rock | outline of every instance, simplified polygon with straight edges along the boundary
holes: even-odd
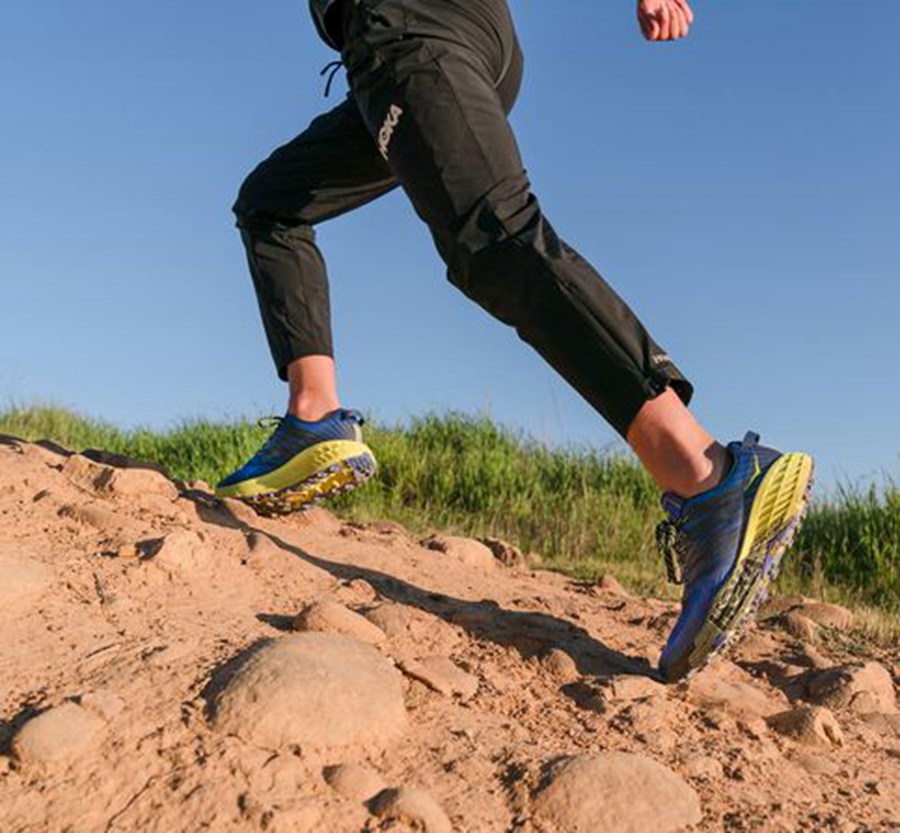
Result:
[[[382,644],[386,638],[386,634],[372,622],[337,602],[325,600],[312,604],[299,613],[293,622],[293,628],[298,631],[312,631],[326,633],[335,633],[347,635],[372,645]]]
[[[293,743],[327,750],[347,748],[382,749],[404,732],[407,721],[400,675],[380,653],[370,646],[345,635],[317,633],[305,633],[265,642],[246,660],[216,699],[213,720],[217,729],[266,748],[276,748]]]
[[[149,470],[162,475],[165,479],[170,479],[168,473],[164,467],[154,462],[139,459],[99,449],[89,448],[82,452],[83,456],[103,466],[126,469],[138,469]]]
[[[75,487],[87,492],[94,494],[98,492],[98,484],[102,477],[109,477],[114,470],[109,467],[97,463],[80,454],[73,454],[68,457],[61,470],[62,475]]]
[[[724,679],[718,676],[718,669],[714,667],[690,680],[688,691],[688,699],[696,705],[708,708],[720,708],[739,718],[767,717],[779,711],[779,705],[773,701],[757,687],[741,681]]]
[[[370,804],[371,811],[376,815],[390,821],[409,822],[428,833],[452,833],[452,826],[448,817],[431,795],[421,789],[403,787],[382,791]]]
[[[610,574],[604,574],[598,583],[598,587],[602,590],[618,596],[627,597],[630,595],[616,578]]]
[[[15,552],[0,551],[0,616],[6,611],[30,602],[39,597],[49,586],[53,578],[53,572],[51,566],[23,556]]]
[[[387,786],[379,774],[372,770],[356,764],[341,764],[324,768],[323,775],[326,781],[336,792],[353,801],[365,803],[386,789]]]
[[[891,714],[896,712],[894,685],[890,673],[878,662],[870,661],[863,663],[834,667],[815,674],[808,682],[807,689],[810,698],[813,702],[828,706],[833,709],[846,709],[861,714],[876,712]]]
[[[83,695],[80,699],[80,705],[88,711],[107,721],[111,720],[121,713],[125,705],[123,700],[112,692],[100,690]]]
[[[480,538],[477,540],[489,548],[495,559],[507,567],[524,568],[528,567],[528,561],[520,549],[509,543],[498,538],[490,537]]]
[[[769,632],[762,630],[752,624],[746,630],[744,635],[736,646],[733,656],[739,657],[744,662],[759,662],[781,652],[783,646],[776,637]]]
[[[240,525],[249,526],[256,526],[260,521],[260,517],[252,507],[240,500],[233,498],[218,499],[222,509],[229,518]]]
[[[430,656],[415,660],[410,660],[399,663],[401,670],[409,676],[422,682],[430,688],[446,696],[460,695],[462,700],[466,700],[473,696],[478,690],[478,681],[476,677],[463,671],[448,658],[440,656]]]
[[[145,559],[171,577],[182,577],[191,575],[211,564],[213,556],[200,534],[194,530],[178,529],[156,540],[146,550]]]
[[[246,537],[246,541],[248,552],[246,560],[251,567],[258,569],[264,569],[275,564],[284,552],[268,535],[254,530],[249,532]]]
[[[810,774],[824,776],[832,777],[838,774],[840,767],[828,757],[798,748],[789,753],[789,760]]]
[[[580,677],[576,663],[565,651],[558,648],[552,648],[542,659],[542,663],[549,673],[556,679],[561,682],[565,683],[573,681]]]
[[[379,628],[389,637],[393,637],[403,633],[407,630],[410,622],[410,613],[405,606],[390,602],[386,602],[365,612],[364,617],[374,625]]]
[[[812,645],[803,642],[801,651],[794,659],[810,668],[822,670],[831,668],[834,664],[828,657]]]
[[[79,523],[90,526],[102,531],[114,530],[122,525],[119,519],[115,513],[93,503],[79,505],[75,504],[67,504],[61,507],[58,513],[60,517],[69,518]]]
[[[162,472],[149,468],[118,468],[98,463],[83,455],[72,454],[62,468],[62,475],[71,483],[84,491],[107,497],[135,497],[149,494],[161,496],[173,501],[179,496],[175,486]]]
[[[365,605],[370,604],[377,600],[378,596],[377,590],[367,580],[360,578],[354,578],[342,583],[337,589],[336,594],[340,596],[342,602],[357,605]]]
[[[556,833],[595,833],[599,831],[614,831],[618,833],[663,833],[680,830],[701,820],[702,815],[698,795],[678,775],[650,758],[621,752],[605,752],[565,759],[552,767],[545,784],[536,795],[532,805],[534,817]]]
[[[666,686],[646,676],[638,675],[620,674],[601,681],[601,691],[606,699],[613,702],[625,702],[644,699],[655,696],[665,696]]]
[[[476,540],[464,537],[440,535],[434,535],[422,541],[422,545],[427,549],[443,553],[468,566],[488,570],[496,570],[497,563],[492,552],[488,547]]]
[[[814,746],[844,746],[843,733],[833,714],[826,708],[814,706],[804,706],[772,715],[768,720],[768,724],[776,731],[801,743]]]
[[[785,630],[792,636],[806,642],[814,642],[818,637],[819,627],[814,621],[796,610],[792,610],[785,614],[782,620],[782,624]]]
[[[812,601],[807,601],[795,607],[791,612],[804,617],[818,625],[828,627],[845,630],[852,628],[855,623],[854,614],[849,610],[839,605]]]
[[[156,495],[174,502],[179,496],[177,488],[165,475],[153,470],[141,468],[118,469],[109,467],[104,467],[102,472],[95,482],[95,487],[98,493],[115,497],[135,498],[146,495]]]
[[[15,757],[24,763],[35,764],[46,764],[71,761],[77,758],[97,741],[100,730],[104,727],[104,721],[75,703],[68,702],[48,710],[26,722],[13,739],[12,747]]]
[[[862,722],[871,729],[877,733],[889,737],[900,738],[900,714],[894,713],[889,713],[872,712],[861,715]]]
[[[800,595],[782,595],[769,597],[760,608],[760,618],[765,619],[780,616],[795,608],[806,603],[814,602],[816,600]]]
[[[375,521],[371,526],[374,531],[382,535],[403,536],[410,536],[409,530],[402,524],[398,522],[390,520]]]
[[[718,760],[708,755],[698,754],[685,759],[682,765],[682,771],[686,776],[706,780],[715,780],[722,777],[723,773],[723,766]]]

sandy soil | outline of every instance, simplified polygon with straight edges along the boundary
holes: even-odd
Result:
[[[424,545],[396,524],[350,525],[320,510],[282,520],[262,520],[241,504],[216,502],[202,484],[174,484],[162,474],[117,457],[73,455],[62,449],[1,438],[0,460],[0,831],[17,831],[533,831],[539,833],[670,830],[863,831],[900,830],[900,719],[896,711],[897,655],[862,647],[852,636],[852,613],[798,597],[776,600],[765,622],[751,629],[734,652],[686,684],[666,687],[652,678],[652,665],[678,610],[672,603],[627,595],[612,577],[595,586],[529,568],[517,554],[464,539],[433,538]]]

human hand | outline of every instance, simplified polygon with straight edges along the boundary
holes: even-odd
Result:
[[[693,21],[693,13],[687,0],[638,0],[637,14],[639,23],[643,34],[646,39],[652,41],[663,41],[674,40],[684,37],[687,33]]]

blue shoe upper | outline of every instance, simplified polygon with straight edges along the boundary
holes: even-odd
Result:
[[[690,499],[684,499],[670,493],[663,494],[662,504],[670,520],[661,523],[657,531],[660,547],[665,557],[670,580],[685,584],[681,613],[662,653],[659,665],[663,674],[684,660],[690,653],[695,639],[706,619],[716,595],[728,578],[736,562],[748,516],[759,484],[766,471],[781,454],[775,450],[758,446],[758,435],[748,432],[743,441],[729,443],[728,448],[732,461],[731,469],[719,485]]]
[[[216,487],[222,488],[265,475],[282,466],[298,454],[318,443],[337,440],[361,441],[360,427],[364,422],[362,416],[355,410],[338,409],[317,422],[303,421],[289,414],[274,418],[277,422],[277,427],[261,448],[245,465],[222,480]]]

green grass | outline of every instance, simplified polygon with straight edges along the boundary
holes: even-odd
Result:
[[[654,526],[661,517],[656,491],[649,477],[628,457],[584,448],[550,449],[522,435],[500,427],[487,419],[451,414],[414,419],[404,427],[367,426],[367,438],[380,462],[380,476],[366,488],[333,503],[339,515],[357,520],[394,519],[420,533],[437,530],[469,535],[495,535],[543,556],[545,566],[588,580],[610,571],[637,592],[672,595],[654,546]],[[900,490],[891,482],[879,490],[857,491],[844,487],[828,498],[815,501],[779,583],[783,591],[807,593],[853,606],[876,631],[900,635]],[[175,478],[213,483],[242,463],[256,450],[269,431],[244,421],[224,424],[190,420],[165,433],[140,429],[126,432],[60,408],[12,408],[0,414],[0,432],[32,439],[48,438],[72,449],[100,448],[158,462]]]

